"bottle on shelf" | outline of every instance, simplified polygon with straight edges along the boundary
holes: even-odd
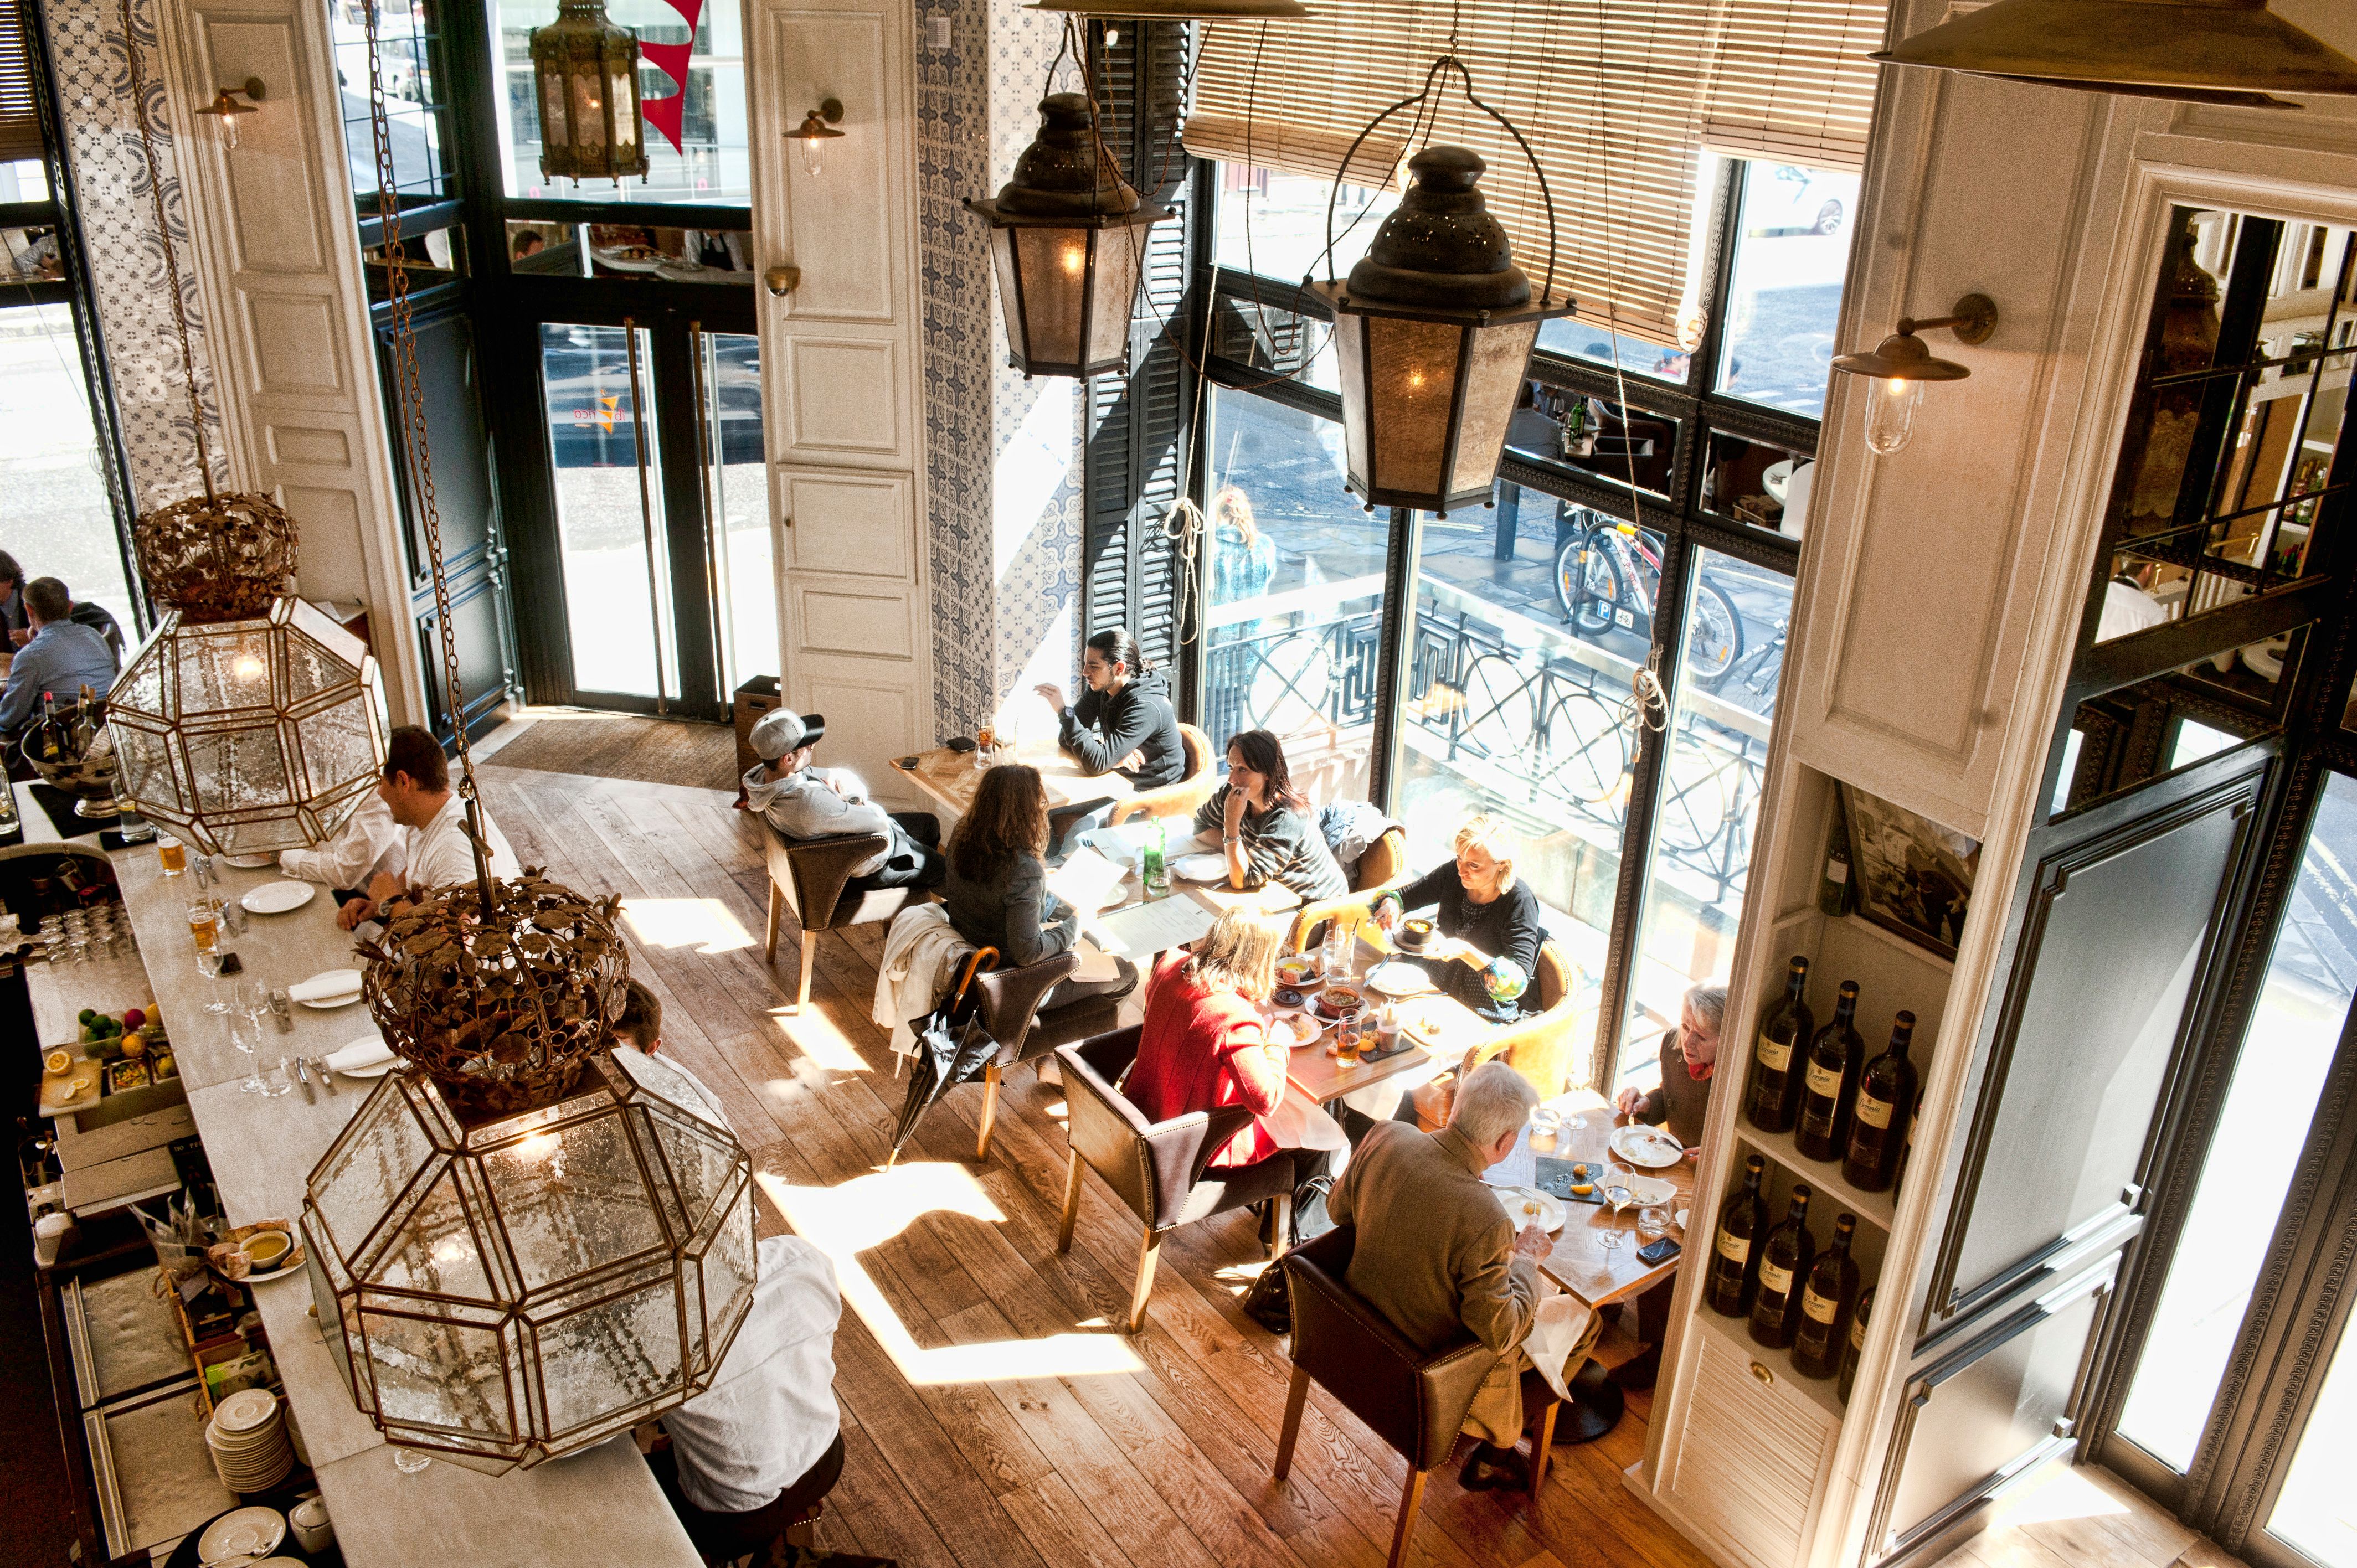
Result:
[[[1860,1273],[1851,1251],[1857,1223],[1856,1215],[1845,1212],[1837,1216],[1830,1249],[1814,1260],[1803,1285],[1801,1305],[1792,1346],[1793,1366],[1803,1375],[1815,1378],[1834,1378],[1843,1356],[1860,1286]]]
[[[1784,993],[1764,1009],[1757,1026],[1753,1058],[1747,1085],[1745,1116],[1755,1126],[1769,1133],[1791,1131],[1797,1112],[1801,1075],[1795,1056],[1805,1051],[1814,1029],[1814,1018],[1804,999],[1809,960],[1797,954],[1791,959]]]
[[[1755,1154],[1747,1157],[1743,1187],[1724,1204],[1717,1232],[1705,1289],[1706,1301],[1712,1309],[1728,1317],[1745,1317],[1750,1310],[1758,1280],[1760,1252],[1758,1244],[1770,1229],[1768,1206],[1760,1189],[1765,1169],[1764,1157]]]
[[[1910,1132],[1917,1079],[1909,1054],[1915,1020],[1912,1012],[1897,1013],[1889,1047],[1866,1066],[1859,1079],[1842,1164],[1844,1178],[1863,1191],[1878,1192],[1893,1187]]]
[[[1844,981],[1838,988],[1835,1016],[1810,1039],[1803,1075],[1795,1134],[1796,1148],[1804,1157],[1823,1161],[1838,1160],[1846,1143],[1851,1105],[1866,1054],[1854,1023],[1859,990],[1856,981]]]
[[[1817,897],[1818,908],[1826,916],[1838,918],[1853,912],[1856,907],[1856,888],[1851,877],[1851,858],[1846,823],[1838,803],[1834,811]]]
[[[1855,1382],[1877,1287],[1867,1286],[1860,1295],[1851,1323],[1838,1374],[1837,1397],[1846,1405],[1849,1401]]]
[[[1753,1341],[1771,1348],[1782,1348],[1792,1343],[1800,1314],[1802,1283],[1810,1273],[1814,1248],[1806,1225],[1806,1214],[1813,1194],[1808,1185],[1794,1187],[1787,1219],[1770,1232],[1760,1249],[1758,1283],[1749,1318],[1749,1332]]]

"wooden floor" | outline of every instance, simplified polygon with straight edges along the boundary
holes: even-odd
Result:
[[[823,1543],[936,1568],[1381,1568],[1405,1463],[1321,1392],[1313,1399],[1288,1484],[1268,1478],[1289,1370],[1279,1342],[1244,1317],[1237,1303],[1262,1261],[1249,1218],[1231,1215],[1181,1230],[1165,1245],[1144,1335],[1130,1337],[1107,1327],[1126,1304],[1140,1233],[1135,1220],[1091,1176],[1072,1252],[1053,1251],[1065,1160],[1061,1095],[1021,1069],[1010,1075],[990,1165],[971,1162],[979,1088],[956,1090],[921,1128],[912,1160],[881,1170],[900,1090],[882,1034],[868,1019],[881,927],[823,937],[808,1015],[790,1013],[799,944],[789,928],[773,970],[763,963],[764,875],[752,824],[718,792],[484,765],[478,772],[490,810],[526,865],[544,865],[580,892],[622,894],[633,970],[664,1002],[666,1047],[718,1092],[760,1176],[763,1234],[791,1228],[831,1251],[846,1303],[834,1347],[848,1462],[820,1530]],[[1621,1424],[1598,1444],[1564,1448],[1535,1509],[1520,1494],[1463,1492],[1446,1470],[1428,1486],[1412,1561],[1456,1568],[1702,1568],[1705,1559],[1623,1489],[1620,1472],[1641,1455],[1648,1399],[1636,1394]]]
[[[1990,1528],[1944,1558],[1936,1568],[2242,1568],[2241,1563],[2187,1528],[2110,1473],[2096,1466],[2068,1468],[2056,1466],[2030,1477],[2001,1500]]]

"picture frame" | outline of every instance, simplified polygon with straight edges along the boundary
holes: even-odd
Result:
[[[1944,959],[1953,960],[1968,910],[1980,850],[1979,843],[1845,782],[1840,785],[1841,804],[1846,823],[1859,915]]]

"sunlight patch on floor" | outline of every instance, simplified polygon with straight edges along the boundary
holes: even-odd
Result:
[[[664,949],[693,949],[705,955],[745,950],[755,945],[754,939],[719,898],[661,898],[625,897],[621,912],[632,936],[648,947]]]
[[[816,1065],[831,1072],[865,1073],[870,1069],[851,1039],[816,1003],[798,1013],[789,1005],[770,1008],[768,1014],[783,1042]]]
[[[1109,1332],[1057,1334],[1043,1337],[931,1348],[918,1345],[861,1261],[860,1254],[899,1235],[923,1214],[941,1210],[996,1226],[1006,1218],[967,1167],[958,1163],[921,1162],[898,1165],[828,1187],[800,1187],[769,1172],[756,1175],[762,1189],[797,1233],[823,1251],[834,1266],[841,1294],[912,1385],[969,1384],[1026,1379],[1122,1374],[1143,1370],[1143,1364],[1121,1335]]]
[[[2129,1508],[2071,1466],[2049,1465],[2044,1472],[2017,1492],[2007,1494],[1997,1523],[2007,1527],[2129,1513]]]

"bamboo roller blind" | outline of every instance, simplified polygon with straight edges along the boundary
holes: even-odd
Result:
[[[0,0],[0,162],[38,159],[45,156],[37,101],[31,50],[21,0]]]
[[[1413,109],[1387,119],[1352,161],[1351,183],[1394,185],[1400,159],[1431,141],[1470,145],[1490,166],[1481,184],[1525,271],[1577,299],[1579,318],[1667,346],[1680,342],[1698,153],[1702,150],[1846,170],[1862,167],[1878,75],[1867,54],[1883,44],[1888,0],[1473,0],[1456,11],[1457,47],[1448,48],[1453,7],[1443,0],[1324,0],[1311,19],[1274,24],[1216,23],[1206,27],[1184,144],[1193,155],[1333,180],[1349,144],[1385,107],[1417,91],[1433,59],[1451,51],[1471,70],[1477,93],[1521,129],[1537,153],[1555,204],[1558,257],[1550,281],[1545,203],[1526,158],[1503,129],[1466,102],[1461,78],[1448,76],[1437,94],[1438,111],[1415,121]]]

